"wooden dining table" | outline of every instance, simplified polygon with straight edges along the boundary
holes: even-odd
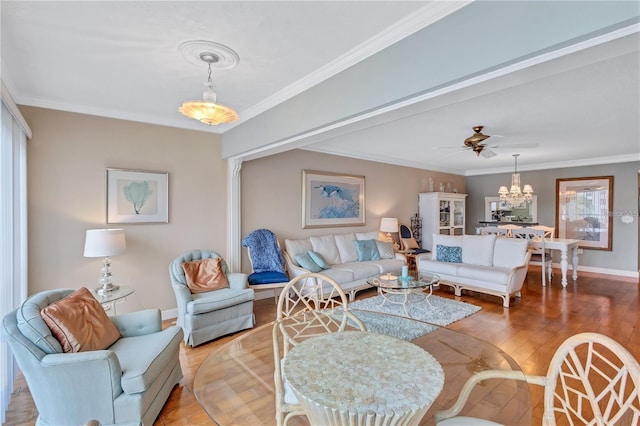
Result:
[[[555,250],[560,251],[561,260],[560,264],[562,275],[562,279],[561,281],[562,287],[566,287],[568,283],[567,276],[569,258],[571,259],[572,267],[572,277],[574,281],[578,278],[577,268],[578,266],[578,250],[580,241],[575,239],[553,238],[544,238],[544,249]],[[542,249],[543,242],[541,240],[531,239],[528,242],[529,248],[537,250]]]

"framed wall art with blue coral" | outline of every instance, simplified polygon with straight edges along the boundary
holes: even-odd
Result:
[[[108,168],[106,172],[107,214],[107,224],[126,223],[168,223],[168,173],[161,172]]]
[[[302,228],[350,226],[365,225],[365,177],[361,176],[307,170],[303,170],[302,195]]]

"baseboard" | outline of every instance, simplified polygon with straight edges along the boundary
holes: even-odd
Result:
[[[275,289],[264,289],[266,290],[255,291],[255,295],[254,300],[260,300],[275,297]]]
[[[617,276],[635,278],[640,278],[640,271],[633,271],[603,268],[587,266],[582,265],[578,265],[578,271],[596,273],[600,274]],[[560,270],[560,263],[553,263],[553,268],[559,270]],[[536,265],[540,266],[542,263],[532,261],[528,264],[532,265]],[[571,264],[568,265],[568,271],[572,271]]]
[[[161,312],[161,318],[163,321],[166,320],[176,318],[178,313],[177,308],[172,308],[174,309],[170,309],[162,311]]]

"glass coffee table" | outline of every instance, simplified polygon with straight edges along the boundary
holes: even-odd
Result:
[[[438,285],[440,278],[437,274],[426,272],[417,272],[413,275],[409,275],[405,277],[401,276],[401,271],[373,275],[367,279],[367,283],[378,288],[378,293],[384,298],[381,306],[388,302],[392,304],[402,304],[406,317],[411,317],[407,309],[407,305],[413,303],[419,303],[425,301],[432,306],[428,299],[432,295],[433,287]]]

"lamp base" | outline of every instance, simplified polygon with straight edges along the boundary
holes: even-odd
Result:
[[[113,291],[119,290],[119,286],[111,284],[99,287],[95,290],[98,295],[105,295]]]

